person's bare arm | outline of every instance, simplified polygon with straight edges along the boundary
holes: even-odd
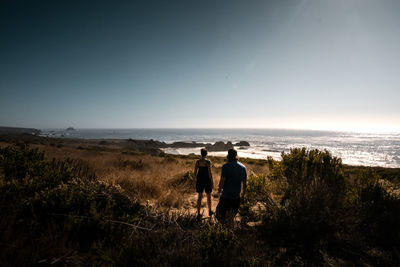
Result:
[[[198,161],[196,161],[194,171],[194,177],[197,177],[198,167]]]
[[[211,180],[211,187],[213,187],[213,178],[211,168],[211,163],[212,162],[208,161],[208,170],[209,176]]]

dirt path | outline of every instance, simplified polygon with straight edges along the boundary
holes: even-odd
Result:
[[[217,222],[217,221],[214,214],[212,217],[209,217],[206,196],[204,193],[203,196],[200,213],[202,214],[202,219],[206,221],[210,221]],[[194,194],[190,194],[188,199],[189,207],[187,208],[191,214],[196,214],[197,212],[197,202],[198,194],[196,193],[192,193]],[[213,192],[211,195],[212,206],[212,210],[215,213],[219,200],[219,196],[220,196],[217,192]],[[239,215],[238,213],[235,217],[234,221],[235,225],[239,224],[241,220]]]
[[[185,207],[184,208],[188,209],[193,214],[197,213],[197,205],[198,193],[188,194],[188,200]],[[203,215],[204,216],[208,216],[208,211],[206,194],[204,193],[203,195],[201,207],[201,211],[200,211]],[[219,201],[219,197],[218,193],[212,193],[211,202],[212,200],[212,210],[215,212],[216,207]]]

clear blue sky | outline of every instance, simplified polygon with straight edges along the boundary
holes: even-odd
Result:
[[[84,1],[69,1],[1,1],[0,6],[0,125],[45,128],[74,126],[82,128],[235,127],[335,129],[366,130],[400,130],[400,1],[372,0],[358,0],[194,1]]]

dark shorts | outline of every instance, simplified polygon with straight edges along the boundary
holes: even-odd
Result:
[[[234,217],[238,212],[238,211],[240,204],[240,198],[234,199],[230,199],[220,198],[219,202],[216,208],[216,217],[220,222],[224,220],[225,220],[226,214],[229,212],[231,212]]]
[[[210,193],[212,192],[212,188],[211,181],[210,179],[197,179],[196,184],[196,192],[201,193],[203,193],[205,191],[206,193]]]

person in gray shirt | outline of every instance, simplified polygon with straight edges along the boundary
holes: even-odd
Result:
[[[229,149],[227,159],[228,157],[228,163],[224,164],[222,168],[221,177],[218,189],[218,192],[221,193],[220,199],[216,209],[216,217],[220,222],[229,226],[233,226],[233,220],[238,211],[241,202],[244,198],[246,191],[247,170],[245,166],[237,160],[237,151],[234,149]],[[241,196],[241,194],[242,184],[243,186],[243,192]]]

